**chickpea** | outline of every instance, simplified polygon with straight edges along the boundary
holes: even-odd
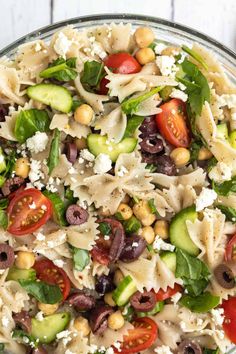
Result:
[[[133,215],[133,211],[132,210],[129,206],[129,205],[122,203],[118,206],[117,212],[120,213],[123,219],[123,220],[127,220]]]
[[[108,320],[108,326],[110,329],[117,330],[123,327],[125,322],[121,312],[120,310],[119,310],[109,315]]]
[[[171,158],[173,159],[176,166],[177,167],[182,167],[186,165],[189,162],[190,158],[190,151],[187,149],[182,147],[178,147],[173,150],[172,151],[170,155]]]
[[[210,159],[213,155],[210,150],[209,150],[205,147],[201,147],[198,154],[198,160],[202,161]]]
[[[168,47],[162,50],[161,55],[171,56],[179,54],[181,50],[179,47],[169,46],[171,47]]]
[[[161,237],[163,239],[167,239],[168,237],[168,227],[169,229],[167,221],[163,220],[160,220],[156,221],[156,222],[154,226],[154,231],[156,236],[157,235]]]
[[[16,175],[23,178],[27,178],[29,174],[30,166],[29,167],[29,162],[28,158],[23,157],[18,159],[17,158],[15,165],[15,171]]]
[[[143,226],[149,226],[153,224],[156,219],[156,218],[155,214],[150,214],[146,217],[141,219],[140,220]]]
[[[77,331],[82,333],[83,336],[88,336],[91,331],[91,329],[89,325],[89,323],[87,319],[81,316],[78,316],[74,321],[74,327]]]
[[[124,276],[120,269],[117,269],[114,274],[114,276],[113,281],[116,286],[118,286],[120,282],[124,279]]]
[[[116,306],[116,304],[113,299],[112,294],[112,292],[108,293],[107,292],[104,296],[104,299],[105,303],[112,307]]]
[[[139,48],[143,48],[147,47],[152,43],[155,38],[155,36],[153,32],[150,28],[146,27],[141,27],[137,28],[134,34],[135,39],[137,44]]]
[[[81,124],[85,125],[89,125],[93,118],[94,114],[94,112],[92,108],[87,104],[83,104],[77,108],[74,114],[74,117],[75,121]]]
[[[146,226],[142,228],[141,232],[141,236],[146,240],[148,244],[152,244],[153,243],[155,239],[155,235],[154,230],[151,226]]]
[[[154,51],[150,48],[141,48],[143,49],[139,49],[136,53],[135,56],[138,61],[141,65],[144,65],[151,62],[155,60],[155,55]]]
[[[17,256],[15,262],[16,267],[20,269],[29,269],[34,265],[35,261],[35,257],[34,253],[25,251],[19,251],[17,254]]]
[[[138,219],[140,220],[145,218],[149,216],[151,213],[148,203],[146,200],[141,200],[133,206],[133,212]]]
[[[87,147],[87,143],[86,139],[82,137],[83,138],[77,138],[75,141],[78,151],[79,150],[85,149]]]
[[[57,310],[59,306],[59,303],[51,304],[47,304],[39,302],[38,303],[38,307],[44,314],[45,316],[54,314]]]

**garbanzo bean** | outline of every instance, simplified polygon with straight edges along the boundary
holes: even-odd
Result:
[[[167,221],[163,220],[157,220],[154,226],[154,231],[155,235],[157,235],[161,237],[163,239],[167,239],[168,237],[168,231],[169,227]]]
[[[93,118],[94,114],[94,112],[92,108],[87,104],[83,104],[77,108],[74,114],[74,117],[75,121],[81,124],[85,125],[89,125]]]
[[[173,160],[177,168],[178,167],[182,167],[186,165],[189,162],[190,158],[190,151],[187,149],[183,147],[180,147],[173,149],[170,155],[170,156]]]
[[[148,244],[152,244],[154,242],[155,238],[155,234],[154,229],[150,226],[145,226],[140,230],[142,231],[140,233],[142,237],[146,240]]]
[[[154,51],[150,48],[141,48],[143,49],[139,49],[136,53],[135,56],[138,61],[141,65],[144,65],[149,63],[155,60],[155,55]]]
[[[34,265],[35,261],[35,257],[34,253],[25,251],[19,251],[15,260],[15,264],[17,268],[22,269],[29,269]]]
[[[205,147],[201,147],[198,154],[198,160],[202,161],[210,159],[213,155],[210,150],[209,150]]]
[[[108,326],[110,329],[117,330],[123,327],[125,322],[124,319],[124,318],[120,310],[119,310],[109,315],[108,320]]]
[[[41,310],[46,316],[51,315],[56,312],[59,306],[59,303],[51,304],[40,303],[39,301],[38,306],[39,310]]]
[[[133,212],[129,205],[125,204],[126,203],[121,203],[118,208],[117,211],[119,213],[120,213],[123,220],[128,220],[133,214]]]
[[[25,157],[23,157],[18,159],[17,158],[15,165],[15,174],[20,177],[25,178],[27,178],[29,174],[30,168],[29,159]]]
[[[143,48],[147,47],[152,43],[155,38],[155,36],[153,32],[150,28],[146,27],[140,27],[138,28],[137,28],[134,34],[135,40],[139,48]]]
[[[75,329],[79,332],[81,332],[83,336],[88,336],[91,331],[91,329],[89,325],[89,323],[87,319],[81,316],[78,316],[74,321],[74,325],[73,325]]]

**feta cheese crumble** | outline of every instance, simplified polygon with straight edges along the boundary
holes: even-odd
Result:
[[[154,250],[160,251],[162,250],[169,251],[173,252],[175,248],[176,247],[162,240],[162,239],[158,234],[155,238],[154,243],[153,241],[153,246]]]
[[[66,55],[72,43],[72,41],[68,40],[68,39],[63,32],[59,32],[59,33],[54,45],[54,49],[57,54],[61,56],[65,59],[66,57]]]
[[[160,347],[156,347],[158,348],[154,349],[154,352],[158,354],[172,354],[172,352],[168,346],[163,345]]]
[[[184,102],[186,102],[188,98],[188,95],[184,92],[180,90],[176,89],[173,89],[170,95],[171,98],[176,98],[182,100]]]
[[[4,327],[8,327],[9,323],[9,319],[5,316],[3,316],[2,319],[2,326]]]
[[[177,70],[175,63],[175,58],[172,56],[168,56],[162,55],[164,56],[158,56],[156,59],[156,63],[160,70],[162,75],[165,76],[169,76],[173,75],[173,71],[175,74]]]
[[[110,158],[107,154],[100,153],[96,158],[95,161],[94,167],[93,169],[96,174],[103,174],[109,171],[112,167],[112,162]]]
[[[35,318],[40,321],[43,321],[44,320],[44,316],[42,311],[40,311],[36,314]]]
[[[224,309],[222,308],[218,308],[216,309],[212,309],[211,311],[212,319],[215,324],[219,326],[223,326],[222,325],[224,321]]]
[[[157,43],[154,49],[154,52],[159,55],[161,54],[163,50],[167,48],[167,46],[163,43]]]
[[[122,177],[129,172],[128,171],[126,168],[127,167],[121,166],[118,171],[117,174],[119,177]]]
[[[218,162],[210,171],[209,174],[209,178],[214,180],[215,182],[220,183],[230,180],[232,176],[232,171],[230,167],[226,163],[222,162]]]
[[[92,162],[95,160],[95,156],[91,153],[90,152],[88,149],[82,149],[80,153],[80,157],[84,159],[85,160]]]
[[[30,151],[34,153],[38,153],[44,151],[47,145],[49,139],[46,133],[44,132],[36,132],[35,135],[34,135],[26,140],[26,146]]]
[[[208,188],[203,188],[201,192],[197,198],[196,201],[196,212],[201,211],[205,208],[211,206],[217,198],[217,194],[215,191]]]
[[[41,170],[41,161],[36,160],[32,159],[30,161],[30,166],[29,179],[32,184],[37,188],[40,189],[44,186],[43,185],[39,180],[40,178],[44,178],[44,175]]]
[[[59,260],[54,260],[53,263],[58,267],[63,268],[63,267],[65,263],[63,260],[57,259]]]

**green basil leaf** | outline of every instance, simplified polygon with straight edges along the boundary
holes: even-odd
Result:
[[[224,183],[218,184],[213,181],[212,183],[212,186],[215,191],[218,195],[227,196],[231,193],[236,193],[236,176],[231,179],[231,180],[223,182]]]
[[[73,100],[72,105],[72,109],[71,109],[73,113],[79,106],[80,106],[85,102],[82,100]]]
[[[53,170],[58,164],[59,160],[59,156],[60,152],[59,150],[60,140],[60,131],[57,129],[55,129],[54,134],[54,136],[51,144],[49,156],[47,163],[49,170],[49,176]]]
[[[14,134],[16,138],[20,143],[24,143],[27,139],[31,137],[37,132],[45,132],[49,131],[50,119],[47,112],[43,110],[34,109],[30,109],[28,110],[22,110],[17,116],[14,130]]]
[[[220,209],[223,214],[225,214],[227,220],[232,221],[230,222],[236,223],[236,209],[232,208],[234,207],[229,207],[222,205],[216,205],[217,208]]]
[[[38,345],[34,337],[32,336],[28,333],[21,329],[14,329],[12,333],[12,338],[15,339],[20,340],[21,343],[26,345],[27,344],[34,348]]]
[[[3,229],[7,229],[8,224],[8,220],[7,213],[3,210],[1,208],[0,213],[0,225]]]
[[[58,285],[53,285],[46,283],[42,281],[37,281],[25,280],[21,279],[23,280],[19,280],[20,285],[30,294],[33,296],[40,302],[48,304],[53,304],[57,303],[61,301],[63,297],[60,289]]]
[[[190,162],[192,162],[198,160],[198,158],[199,152],[202,146],[203,146],[202,141],[193,141],[190,146]]]
[[[208,70],[208,66],[204,60],[201,55],[200,55],[195,51],[191,49],[185,45],[184,46],[183,44],[182,49],[197,61],[207,70]]]
[[[219,348],[215,349],[210,349],[204,348],[203,350],[203,354],[219,354],[220,353]]]
[[[183,282],[185,289],[189,292],[187,293],[193,296],[197,296],[201,294],[206,288],[208,285],[209,281],[208,279],[204,279],[194,280],[186,278],[183,277]]]
[[[157,87],[147,92],[146,93],[134,98],[132,97],[122,102],[121,106],[122,110],[125,114],[129,114],[131,115],[135,114],[138,110],[141,103],[149,98],[155,94],[159,92],[160,92],[163,87]]]
[[[65,217],[66,209],[65,203],[63,201],[57,193],[53,193],[46,190],[42,193],[52,202],[53,210],[53,218],[55,222],[61,226],[67,226],[68,224]]]
[[[6,209],[9,203],[9,200],[6,198],[2,199],[0,201],[0,209]]]
[[[193,312],[198,313],[205,313],[209,311],[219,305],[220,301],[220,297],[212,295],[210,292],[206,292],[201,295],[194,297],[193,297],[189,295],[185,295],[180,299],[179,303],[183,306],[189,309]]]
[[[101,222],[100,224],[99,222],[99,226],[98,228],[102,235],[110,235],[111,233],[111,227],[109,223],[105,222]]]
[[[5,348],[5,344],[4,343],[0,343],[0,352],[3,352]]]
[[[74,197],[73,192],[68,186],[65,190],[65,198],[67,202],[67,205],[76,204],[77,200],[78,199]]]
[[[67,60],[64,60],[63,58],[59,58],[51,64],[48,68],[40,72],[40,77],[43,78],[53,78],[59,81],[68,82],[66,81],[74,80],[77,76],[78,74],[76,70],[73,69],[76,67],[76,58],[71,58]]]
[[[88,85],[93,87],[98,85],[101,79],[104,75],[104,64],[96,61],[86,61],[84,64],[84,69],[83,73],[81,77],[81,83],[84,84]]]
[[[6,170],[4,172],[3,176],[0,177],[2,177],[2,181],[3,183],[5,182],[4,179],[11,177],[13,171],[15,167],[15,165],[17,154],[15,150],[12,150],[9,155],[6,155]]]
[[[149,170],[151,172],[149,173],[153,173],[156,172],[157,168],[157,166],[153,164],[147,164],[145,168]]]
[[[86,250],[73,247],[72,252],[73,250],[73,255],[74,267],[76,270],[81,271],[89,264],[90,259],[89,252]]]
[[[214,157],[213,157],[208,161],[207,168],[207,169],[208,174],[215,165],[216,167],[217,162],[218,162],[216,158]]]
[[[127,121],[127,124],[126,129],[124,134],[123,139],[129,137],[133,137],[133,136],[137,129],[142,123],[144,119],[144,117],[138,116],[136,115],[132,115],[134,116],[129,117]]]
[[[141,224],[139,220],[134,216],[133,216],[129,219],[124,221],[123,225],[125,230],[125,232],[129,233],[130,234],[135,233],[141,228]]]

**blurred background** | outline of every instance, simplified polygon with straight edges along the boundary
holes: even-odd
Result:
[[[180,23],[189,26],[209,35],[236,51],[236,0],[118,0],[20,0],[0,0],[0,48],[4,47],[22,36],[34,30],[52,23],[74,17],[93,14],[110,13],[131,13],[155,16],[160,17]]]

